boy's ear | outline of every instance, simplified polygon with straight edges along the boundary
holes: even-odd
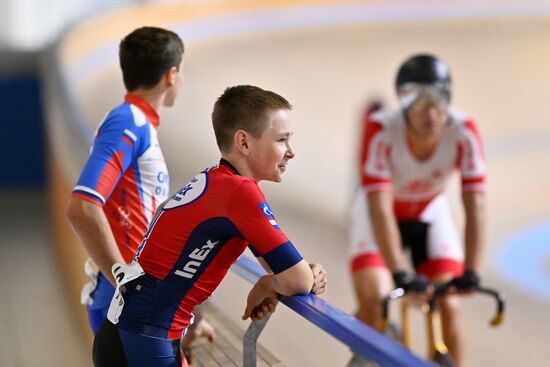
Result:
[[[239,130],[235,132],[234,137],[234,146],[237,150],[240,153],[245,156],[249,156],[248,155],[250,151],[249,146],[249,140],[250,138],[248,133],[243,130]]]
[[[172,67],[166,71],[164,76],[165,82],[168,87],[172,87],[176,82],[177,74],[178,71],[176,67]]]

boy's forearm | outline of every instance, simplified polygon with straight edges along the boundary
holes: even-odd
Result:
[[[301,260],[299,263],[288,269],[278,274],[269,274],[261,278],[266,278],[264,281],[264,285],[268,291],[273,291],[282,295],[289,296],[310,293],[314,283],[313,272],[305,260]]]
[[[484,246],[485,236],[486,217],[485,212],[485,197],[483,193],[479,193],[463,193],[463,199],[465,210],[465,269],[479,272],[481,265]]]
[[[393,199],[390,193],[383,192],[373,193],[369,195],[369,214],[376,241],[380,251],[389,269],[392,273],[406,268],[406,262],[401,249],[401,241],[396,219],[393,210]]]
[[[383,214],[381,215],[377,215],[372,220],[374,229],[375,237],[382,255],[387,264],[388,268],[392,272],[405,269],[406,267],[399,244],[399,234],[395,220]]]
[[[111,271],[111,267],[115,262],[124,263],[124,260],[117,247],[114,237],[107,220],[101,208],[95,205],[76,198],[71,198],[71,202],[67,210],[67,218],[80,239],[87,253],[97,265],[100,270],[113,285],[115,284]]]

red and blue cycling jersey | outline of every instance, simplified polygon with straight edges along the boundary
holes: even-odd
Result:
[[[167,199],[169,190],[169,176],[163,155],[158,142],[157,129],[160,120],[154,108],[146,101],[139,96],[127,94],[124,103],[110,111],[98,127],[89,158],[73,191],[72,195],[102,206],[120,251],[125,261],[130,262],[134,256],[153,217],[158,205]]]
[[[264,196],[255,180],[241,176],[229,162],[222,159],[219,165],[199,174],[166,202],[153,221],[136,256],[145,274],[127,284],[124,296],[124,305],[118,324],[121,329],[145,335],[170,339],[180,338],[184,329],[190,324],[193,307],[203,302],[211,295],[225,276],[230,267],[249,246],[255,256],[261,256],[275,273],[283,272],[303,259],[279,227]]]

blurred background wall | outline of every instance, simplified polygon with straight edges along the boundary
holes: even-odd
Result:
[[[28,0],[2,0],[0,6],[0,109],[2,132],[0,138],[0,246],[0,365],[8,367],[25,366],[90,366],[89,337],[85,332],[82,310],[73,307],[78,293],[68,293],[66,284],[71,275],[57,246],[60,236],[55,236],[53,201],[49,192],[50,166],[48,156],[48,143],[45,114],[45,103],[48,93],[44,93],[44,83],[51,71],[42,72],[43,58],[70,25],[117,6],[127,5],[131,1],[75,0],[45,1]],[[77,261],[82,260],[72,255],[66,256]],[[66,192],[60,192],[61,197],[66,197]]]

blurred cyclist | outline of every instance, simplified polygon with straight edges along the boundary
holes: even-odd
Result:
[[[485,183],[486,167],[480,135],[473,119],[451,108],[451,75],[448,66],[435,55],[419,54],[411,57],[402,64],[397,74],[396,87],[400,108],[396,110],[381,109],[369,115],[363,137],[360,173],[361,187],[354,202],[351,230],[351,267],[358,304],[357,318],[379,329],[382,312],[381,302],[394,287],[400,287],[420,298],[427,298],[432,290],[431,283],[451,281],[458,293],[467,293],[478,285],[485,230]],[[455,294],[441,298],[439,304],[441,312],[444,340],[458,366],[463,362],[463,338],[460,316],[459,297]],[[462,183],[462,198],[465,214],[465,257],[444,191],[449,178],[455,170],[460,172]],[[412,267],[406,260],[403,249],[409,249],[412,260]]]

